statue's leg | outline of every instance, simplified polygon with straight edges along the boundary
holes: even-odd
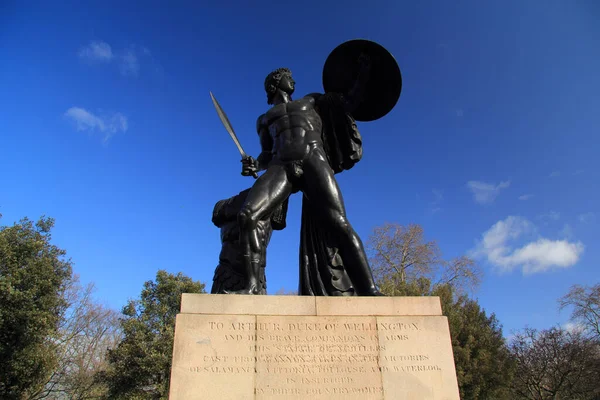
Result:
[[[265,254],[263,241],[258,233],[257,227],[260,220],[273,212],[277,206],[291,194],[292,186],[288,179],[284,166],[280,165],[270,165],[264,174],[260,176],[251,189],[238,215],[238,221],[240,229],[240,247],[247,276],[247,283],[245,289],[232,293],[247,294],[256,294],[260,291],[259,282],[260,267],[266,263],[263,259]]]
[[[310,202],[311,206],[327,227],[332,230],[338,241],[339,250],[348,274],[358,295],[374,296],[381,295],[375,284],[371,269],[361,240],[347,219],[343,198],[333,172],[322,150],[318,148],[314,148],[310,156],[304,162],[303,170],[304,170],[302,190]]]

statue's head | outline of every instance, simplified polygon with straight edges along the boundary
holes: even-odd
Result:
[[[265,85],[265,90],[267,94],[267,98],[268,104],[272,104],[273,100],[273,96],[276,94],[278,89],[281,90],[291,96],[293,94],[295,86],[295,81],[293,80],[291,70],[287,68],[278,68],[272,72],[266,77],[264,85]]]

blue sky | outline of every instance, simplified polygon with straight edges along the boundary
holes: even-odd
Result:
[[[596,284],[600,278],[598,246],[599,197],[600,53],[600,7],[596,1],[576,1],[346,2],[344,7],[309,1],[294,5],[261,1],[235,8],[224,5],[200,6],[201,2],[30,2],[4,1],[0,7],[0,114],[1,152],[0,209],[3,224],[44,214],[57,218],[54,241],[67,250],[84,282],[96,282],[98,298],[117,309],[139,294],[144,281],[153,279],[158,268],[184,273],[210,286],[220,247],[219,232],[210,222],[213,204],[248,187],[254,180],[240,175],[239,154],[216,115],[208,94],[212,90],[224,107],[247,153],[257,155],[256,117],[267,109],[262,83],[268,71],[284,66],[293,69],[298,94],[322,91],[321,71],[328,52],[344,41],[358,37],[378,41],[395,55],[403,74],[403,92],[395,109],[382,120],[359,124],[364,141],[364,159],[351,170],[338,175],[351,222],[365,242],[373,228],[386,222],[422,224],[427,238],[437,240],[446,257],[475,254],[486,274],[476,296],[487,311],[496,313],[506,332],[526,326],[543,327],[566,322],[567,313],[558,313],[556,300],[573,284]],[[275,233],[268,251],[268,283],[270,292],[297,287],[300,196],[291,200],[287,230]]]

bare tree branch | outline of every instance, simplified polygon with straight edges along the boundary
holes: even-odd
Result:
[[[59,356],[59,362],[57,368],[52,372],[43,388],[30,398],[35,400],[46,399],[94,399],[99,398],[104,394],[104,389],[95,378],[106,366],[105,358],[107,350],[116,346],[120,337],[118,322],[119,316],[117,312],[94,302],[92,295],[94,290],[93,283],[82,288],[76,275],[65,289],[63,296],[67,301],[68,306],[61,317],[60,329],[55,337],[50,338]]]
[[[597,340],[585,336],[580,332],[571,332],[561,328],[552,328],[547,330],[539,331],[528,328],[515,335],[511,341],[510,350],[517,363],[517,370],[512,385],[513,392],[519,398],[535,400],[566,399],[595,399],[600,393],[597,383],[600,378],[600,359],[599,344]]]
[[[406,227],[398,224],[387,223],[382,226],[375,228],[367,244],[369,250],[372,255],[371,263],[375,277],[382,284],[387,281],[399,283],[409,283],[414,282],[421,278],[427,278],[436,286],[450,284],[458,294],[467,291],[474,291],[480,284],[482,277],[482,271],[474,260],[466,256],[461,256],[447,261],[443,259],[440,249],[435,241],[425,241],[422,226],[415,224],[411,224]]]
[[[566,295],[559,299],[559,308],[562,310],[569,307],[572,307],[571,319],[575,322],[580,324],[588,334],[600,339],[600,283],[592,286],[586,287],[579,285],[572,286]]]

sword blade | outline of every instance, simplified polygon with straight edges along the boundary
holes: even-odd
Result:
[[[213,103],[219,117],[225,128],[234,142],[238,149],[243,159],[247,157],[247,156],[240,143],[227,116],[212,93],[213,92],[209,92]]]

